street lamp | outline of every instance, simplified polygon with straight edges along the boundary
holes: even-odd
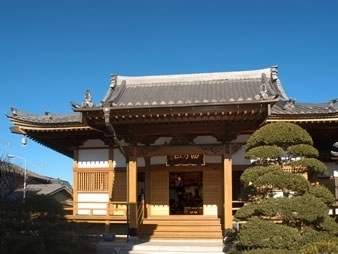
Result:
[[[10,158],[16,158],[20,159],[24,161],[24,179],[23,194],[23,202],[25,202],[26,195],[27,173],[27,163],[25,158],[11,154],[8,154],[7,157]]]

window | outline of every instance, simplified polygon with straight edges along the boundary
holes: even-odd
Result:
[[[80,172],[77,174],[78,180],[78,191],[93,191],[97,192],[101,191],[105,192],[108,191],[108,178],[109,172]]]

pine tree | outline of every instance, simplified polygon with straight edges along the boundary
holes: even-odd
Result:
[[[306,130],[295,124],[289,123],[270,123],[257,130],[249,139],[246,146],[246,157],[252,161],[252,165],[243,172],[241,179],[245,186],[245,190],[243,194],[246,204],[235,215],[235,220],[245,221],[238,234],[238,243],[235,247],[239,250],[244,250],[265,248],[272,249],[284,249],[295,250],[309,242],[330,239],[338,235],[338,226],[333,218],[329,216],[329,207],[335,200],[333,194],[326,187],[316,184],[311,184],[307,178],[327,174],[327,166],[317,159],[319,152],[313,145],[313,140]]]

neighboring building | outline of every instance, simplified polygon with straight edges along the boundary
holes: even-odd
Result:
[[[73,113],[62,115],[47,112],[43,115],[28,114],[14,108],[7,116],[13,124],[12,132],[24,135],[47,147],[74,159],[74,192],[73,215],[68,218],[77,221],[102,222],[108,225],[119,222],[127,222],[131,231],[145,237],[204,237],[215,238],[222,237],[222,229],[232,228],[233,216],[240,202],[239,198],[241,190],[240,175],[248,166],[250,162],[244,158],[246,142],[252,133],[266,123],[281,121],[297,123],[307,130],[313,138],[315,145],[320,151],[320,159],[327,164],[332,175],[337,166],[330,155],[332,144],[338,140],[338,104],[336,99],[326,103],[297,103],[287,96],[277,74],[277,66],[258,70],[230,72],[153,76],[131,77],[112,75],[110,86],[99,104],[93,103],[90,91],[86,91],[82,104],[72,103]],[[140,213],[138,202],[144,198],[144,220]]]
[[[67,202],[67,203],[72,201],[73,191],[71,185],[66,181],[49,177],[43,176],[35,173],[31,171],[27,171],[26,182],[26,197],[33,195],[44,195],[52,197],[62,203]],[[24,188],[24,169],[23,169],[12,164],[1,160],[0,165],[0,172],[1,200],[20,200],[23,198]]]

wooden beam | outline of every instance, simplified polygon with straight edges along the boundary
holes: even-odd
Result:
[[[242,146],[242,144],[235,144],[231,144],[232,146],[231,152],[228,147],[226,147],[222,144],[214,144],[192,145],[171,145],[161,146],[163,145],[155,146],[144,146],[134,147],[130,148],[129,146],[125,146],[124,148],[130,155],[135,156],[149,157],[156,156],[168,155],[183,154],[194,154],[217,155],[222,155],[225,153],[231,153],[232,154],[237,152]]]

